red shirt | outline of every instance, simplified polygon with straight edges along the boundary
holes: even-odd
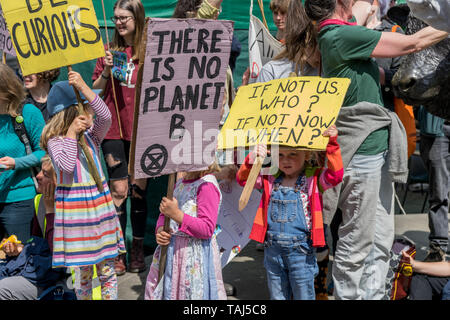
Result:
[[[134,68],[131,78],[131,83],[133,87],[129,87],[120,83],[120,81],[113,77],[114,82],[118,108],[119,112],[123,137],[124,140],[131,141],[132,135],[134,116],[135,90],[134,84],[136,84],[138,71],[138,60],[133,60]],[[120,134],[114,97],[112,88],[111,79],[108,81],[104,92],[103,99],[110,111],[112,116],[112,123],[110,128],[104,139],[121,139]],[[101,74],[104,69],[104,58],[98,58],[92,78],[93,81],[97,80],[101,75]],[[129,63],[132,56],[132,47],[130,46],[124,49]]]

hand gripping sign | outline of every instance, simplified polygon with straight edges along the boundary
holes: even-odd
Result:
[[[0,0],[5,18],[23,75],[27,75],[87,61],[101,57],[105,55],[103,44],[96,16],[91,0],[8,0]]]
[[[246,148],[260,144],[275,146],[287,146],[299,149],[318,150],[325,150],[329,138],[321,136],[323,132],[335,122],[351,80],[344,78],[299,77],[284,78],[262,83],[255,83],[240,88],[234,101],[227,119],[220,132],[218,139],[218,149],[222,150],[238,148]],[[248,178],[246,186],[240,200],[239,209],[242,210],[246,205],[250,194],[264,160],[257,157]]]

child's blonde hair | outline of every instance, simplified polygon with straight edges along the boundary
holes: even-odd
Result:
[[[48,152],[48,141],[52,138],[66,135],[69,128],[75,118],[79,116],[78,105],[73,105],[66,108],[52,116],[43,129],[41,136],[40,143],[41,148],[47,152]]]
[[[216,161],[215,161],[205,170],[203,170],[191,172],[187,172],[185,173],[183,178],[187,180],[190,180],[200,178],[208,174],[211,174],[216,173],[221,171],[221,169],[219,165],[218,165]]]

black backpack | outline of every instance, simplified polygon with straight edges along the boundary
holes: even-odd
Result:
[[[31,145],[25,126],[24,119],[22,115],[23,108],[25,103],[23,102],[22,102],[19,107],[17,111],[17,116],[11,118],[15,132],[19,138],[20,140],[25,146],[26,151],[27,155],[31,154],[33,151],[31,147]],[[38,187],[37,181],[36,177],[40,170],[39,166],[30,168],[30,169],[32,176],[33,181],[37,190]]]

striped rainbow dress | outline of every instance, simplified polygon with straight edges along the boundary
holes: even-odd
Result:
[[[89,172],[85,155],[75,140],[69,138],[57,137],[49,140],[48,147],[57,176],[57,185],[55,193],[55,206],[53,267],[74,267],[93,265],[107,259],[113,258],[125,251],[124,239],[113,201],[105,178],[99,158],[99,147],[102,140],[111,125],[111,115],[105,103],[97,96],[91,104],[96,116],[93,126],[85,132],[84,136],[104,185],[104,192],[99,192],[94,180]]]

